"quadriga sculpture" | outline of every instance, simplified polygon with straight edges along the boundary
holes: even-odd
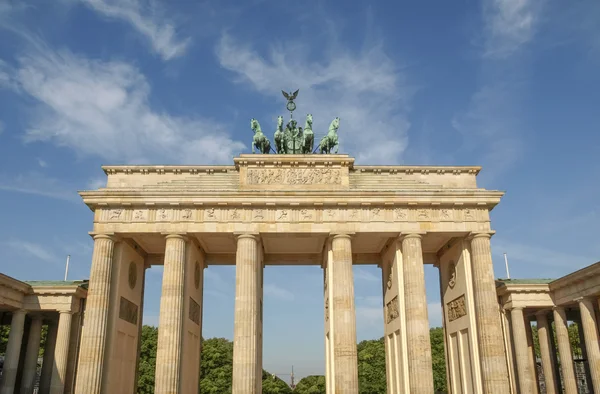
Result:
[[[339,146],[338,145],[338,138],[337,131],[339,127],[340,122],[339,117],[336,117],[331,123],[329,127],[328,134],[321,139],[319,146],[320,153],[330,154],[335,147],[335,154],[337,154]]]
[[[309,154],[313,153],[314,145],[314,134],[312,128],[313,121],[312,114],[307,114],[306,118],[305,125],[303,132],[303,136],[302,153],[305,154]]]
[[[259,150],[263,154],[268,154],[271,148],[270,141],[266,137],[262,131],[259,123],[254,117],[251,121],[251,127],[254,132],[252,147],[252,153],[255,153],[255,148]]]

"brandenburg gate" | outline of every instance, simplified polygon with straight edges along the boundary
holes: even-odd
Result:
[[[263,270],[266,265],[320,265],[323,270],[323,303],[327,392],[331,394],[358,394],[358,380],[353,265],[370,263],[381,267],[388,393],[433,393],[431,349],[423,264],[433,264],[439,268],[448,372],[456,393],[510,393],[506,355],[490,250],[491,227],[489,214],[504,193],[478,188],[476,180],[480,167],[412,166],[360,166],[347,154],[332,154],[329,147],[323,154],[266,154],[242,154],[226,166],[134,166],[105,166],[106,187],[79,193],[94,214],[93,232],[94,250],[82,335],[76,385],[77,394],[134,393],[142,317],[145,269],[153,265],[164,265],[156,363],[155,393],[197,393],[200,369],[204,270],[212,265],[236,265],[236,283],[233,372],[233,394],[257,394],[262,392],[262,350]]]

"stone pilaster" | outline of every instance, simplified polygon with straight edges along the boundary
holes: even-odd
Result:
[[[511,320],[513,343],[517,367],[518,385],[520,394],[532,394],[535,392],[534,387],[534,379],[533,372],[531,369],[530,357],[531,357],[528,346],[525,321],[523,312],[523,308],[513,308],[511,311]]]
[[[563,307],[556,306],[553,311],[555,326],[556,336],[563,379],[564,391],[565,394],[577,394],[578,392],[575,376],[571,347],[568,333],[566,313]]]
[[[596,394],[600,394],[600,352],[598,332],[598,328],[594,308],[594,304],[592,300],[588,298],[581,298],[577,300],[579,304],[581,319],[581,324],[583,328],[585,343],[585,347],[587,352],[587,356],[593,387],[593,392]]]
[[[260,260],[258,237],[251,234],[240,234],[237,239],[236,264],[236,289],[234,325],[233,378],[232,385],[232,394],[260,394],[262,390],[262,379],[258,382],[258,371],[262,371],[259,352],[260,340],[260,333],[259,326],[261,317],[259,292],[260,288],[259,272],[262,276],[262,264]]]
[[[72,317],[72,311],[60,311],[58,326],[57,336],[54,353],[54,359],[50,389],[50,394],[63,394],[66,381],[66,376],[68,360]]]
[[[27,346],[24,367],[21,384],[21,388],[20,390],[21,394],[32,394],[37,370],[37,363],[41,338],[42,320],[41,316],[34,316],[31,323],[27,342]]]
[[[173,234],[166,237],[165,257],[160,308],[159,326],[157,350],[155,394],[179,394],[181,371],[181,363],[184,310],[184,282],[186,250],[187,240],[181,235]]]
[[[115,240],[111,237],[103,234],[94,236],[94,247],[84,320],[80,350],[75,393],[80,394],[101,394],[102,376],[104,369],[110,297],[110,288]]]
[[[402,237],[402,264],[404,285],[405,310],[407,343],[409,383],[411,394],[424,393],[433,393],[433,380],[431,350],[426,293],[425,284],[421,235],[417,234],[409,234]]]
[[[494,276],[489,233],[476,233],[471,236],[471,253],[475,310],[483,388],[485,394],[507,393],[511,391],[508,377],[507,360],[503,344],[501,324]]]
[[[40,379],[39,390],[39,394],[48,394],[50,390],[50,384],[54,360],[54,351],[56,342],[58,326],[56,321],[49,321],[47,328],[46,341],[44,349],[44,354]]]
[[[550,341],[550,336],[553,335],[551,327],[548,322],[547,313],[545,310],[536,314],[539,341],[542,366],[543,370],[546,390],[546,394],[556,394],[560,391],[557,389],[556,382],[555,357],[555,352]]]
[[[0,394],[13,394],[16,382],[23,335],[26,311],[22,310],[13,311],[11,325],[5,356],[2,376],[0,384]]]
[[[331,246],[332,250],[332,259],[329,263],[328,272],[330,276],[332,289],[330,295],[333,297],[329,300],[330,315],[334,332],[333,341],[333,355],[335,394],[358,394],[358,371],[356,339],[356,322],[354,296],[354,287],[352,265],[352,253],[351,236],[347,234],[338,234],[333,237]]]

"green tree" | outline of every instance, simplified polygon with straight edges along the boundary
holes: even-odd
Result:
[[[203,341],[202,346],[201,368],[200,377],[200,392],[203,394],[220,394],[231,393],[232,386],[233,343],[225,338],[211,338]]]
[[[263,370],[262,385],[262,394],[291,394],[292,390],[287,383],[278,377],[270,374],[267,371]]]
[[[574,357],[578,357],[578,358],[582,357],[582,352],[579,334],[579,329],[577,323],[573,322],[568,327],[568,333],[572,351]]]
[[[0,355],[5,355],[6,351],[6,346],[7,346],[10,329],[10,325],[0,325]]]
[[[138,394],[154,394],[155,373],[156,355],[157,349],[158,329],[152,326],[144,325],[142,328],[140,354],[138,384]]]
[[[295,394],[326,394],[326,383],[325,376],[317,375],[311,375],[313,376],[308,376],[300,380],[297,385],[293,392]]]
[[[361,341],[357,346],[358,364],[359,394],[377,394],[386,392],[386,376],[385,353],[385,346],[383,337],[378,340],[367,340]]]
[[[445,351],[444,344],[444,336],[443,329],[439,327],[430,329],[430,335],[432,354],[432,362],[434,386],[435,391],[445,392],[447,388]]]

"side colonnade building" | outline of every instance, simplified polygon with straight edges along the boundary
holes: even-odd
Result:
[[[490,241],[493,234],[488,213],[499,203],[503,193],[477,187],[476,178],[480,167],[390,166],[357,166],[349,155],[255,155],[235,157],[233,166],[105,166],[107,187],[79,193],[94,213],[94,249],[79,350],[75,394],[135,393],[142,319],[145,270],[152,265],[164,265],[159,325],[155,394],[197,393],[200,366],[204,269],[212,265],[236,265],[236,284],[233,369],[233,394],[257,394],[262,392],[263,270],[270,265],[317,265],[323,268],[324,326],[327,393],[358,394],[357,345],[352,265],[369,263],[381,267],[388,394],[433,392],[431,349],[423,264],[432,264],[439,268],[449,392],[455,393],[518,393],[511,349],[513,335],[528,335],[507,325],[499,303],[503,289],[494,279]]]
[[[536,279],[498,280],[497,282],[507,354],[509,354],[512,389],[514,393],[539,393],[542,386],[547,394],[563,393],[574,394],[585,392],[600,394],[600,341],[599,332],[600,310],[600,261],[589,266],[558,279]],[[578,363],[574,363],[574,353],[568,331],[569,322],[577,323],[578,333],[582,353]],[[538,336],[540,359],[536,360],[531,322],[536,324]]]

